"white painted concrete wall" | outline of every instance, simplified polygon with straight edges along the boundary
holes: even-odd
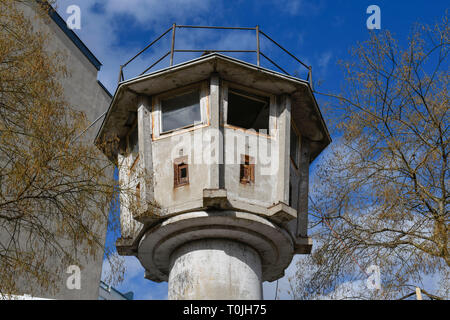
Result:
[[[262,299],[261,266],[261,260],[257,252],[248,245],[236,241],[221,239],[205,239],[203,240],[189,242],[174,251],[171,258],[171,269],[169,277],[169,288],[168,297],[172,300],[178,300],[193,299],[197,300],[214,299],[235,300]]]

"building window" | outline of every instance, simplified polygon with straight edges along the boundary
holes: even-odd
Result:
[[[253,94],[230,88],[228,91],[228,101],[227,120],[227,124],[247,129],[253,129],[257,131],[264,130],[267,134],[269,127],[270,101],[268,98],[259,96]]]
[[[174,161],[174,188],[182,186],[190,184],[189,183],[189,171],[187,161],[187,156],[186,156],[179,158]]]
[[[299,140],[300,142],[299,136],[293,126],[291,126],[290,135],[290,156],[292,161],[296,168],[298,168],[299,156]]]
[[[254,183],[255,179],[255,177],[254,173],[255,169],[254,158],[247,155],[242,155],[242,157],[240,167],[240,182],[243,184],[247,184]]]
[[[161,132],[169,132],[174,130],[191,126],[202,121],[200,106],[200,91],[198,90],[188,92],[180,95],[161,100],[161,121],[162,123]]]

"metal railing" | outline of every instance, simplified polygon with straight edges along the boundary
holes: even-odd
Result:
[[[172,30],[171,49],[162,56],[156,61],[143,71],[140,75],[143,75],[163,60],[170,55],[170,66],[173,66],[175,52],[205,53],[210,52],[239,53],[256,53],[257,66],[260,66],[261,56],[285,74],[290,75],[290,74],[260,50],[260,35],[262,35],[286,53],[303,67],[307,69],[307,80],[312,88],[312,67],[307,65],[261,30],[258,25],[255,27],[233,27],[211,26],[201,26],[181,25],[177,25],[174,23],[173,25],[134,56],[124,64],[120,66],[119,77],[119,82],[124,81],[125,80],[124,73],[124,68],[160,40]],[[231,30],[251,30],[255,31],[256,39],[256,46],[255,50],[226,50],[204,49],[175,49],[176,32],[176,28],[180,29],[184,28],[189,29],[208,29]]]

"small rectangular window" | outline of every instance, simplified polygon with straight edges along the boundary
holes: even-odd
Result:
[[[174,186],[175,188],[181,186],[190,184],[189,183],[189,171],[187,161],[187,156],[176,159],[174,162]]]
[[[161,115],[162,125],[161,132],[168,132],[173,130],[190,126],[201,122],[200,97],[200,92],[198,90],[161,100]]]
[[[296,132],[292,126],[291,125],[290,138],[290,156],[296,168],[298,168],[299,152],[299,138]]]
[[[255,169],[254,158],[247,155],[242,155],[242,157],[240,167],[240,182],[243,184],[247,184],[254,183],[254,171]]]
[[[253,129],[257,131],[262,130],[266,130],[268,133],[269,126],[270,104],[270,100],[267,98],[258,96],[248,93],[241,92],[237,90],[230,90],[228,92],[228,101],[227,122],[228,124],[246,129]]]

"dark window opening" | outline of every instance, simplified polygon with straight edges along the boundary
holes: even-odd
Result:
[[[189,173],[187,161],[187,157],[183,157],[176,159],[174,162],[174,187],[177,187],[189,184]]]
[[[243,184],[247,184],[254,183],[255,178],[254,175],[254,170],[255,166],[253,158],[247,155],[242,155],[242,162],[240,165],[240,182]]]
[[[132,127],[136,121],[137,117],[137,112],[129,112],[128,117],[125,124],[126,127]]]
[[[261,97],[235,90],[229,90],[228,95],[228,100],[227,123],[234,126],[241,127],[245,129],[266,130],[267,134],[269,127],[270,102],[268,98]]]
[[[136,125],[135,124],[133,128],[130,132],[128,136],[128,142],[127,151],[135,156],[137,156],[139,153],[138,133],[138,126]]]
[[[168,132],[173,130],[190,126],[201,122],[200,99],[200,94],[198,90],[169,98],[161,101],[162,126],[161,131],[164,132]]]
[[[180,170],[180,179],[185,179],[187,176],[187,167],[182,167]]]

